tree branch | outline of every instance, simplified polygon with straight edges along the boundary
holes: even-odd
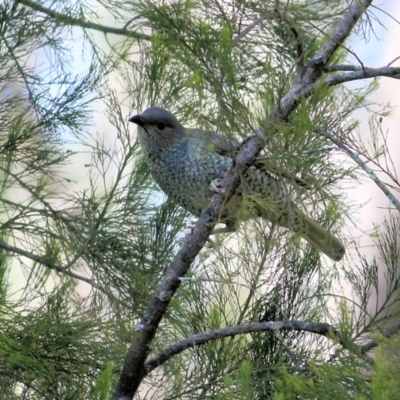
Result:
[[[368,79],[381,76],[391,77],[395,79],[400,79],[400,67],[384,67],[374,68],[345,65],[339,66],[332,66],[344,69],[338,69],[335,71],[354,71],[347,74],[337,75],[330,77],[325,80],[325,84],[329,86],[334,86],[346,82],[362,79]],[[328,66],[324,70],[328,72],[332,72],[336,70],[334,69],[328,71],[332,68]]]
[[[346,71],[356,71],[363,70],[366,68],[362,66],[349,65],[347,64],[338,64],[336,65],[329,65],[325,67],[324,67],[323,71],[327,73],[333,72]]]
[[[320,335],[330,338],[334,336],[344,348],[352,352],[357,351],[362,354],[369,350],[363,350],[364,346],[359,346],[353,343],[349,345],[349,338],[344,340],[340,332],[330,324],[324,323],[315,323],[306,321],[290,320],[275,321],[252,323],[235,326],[202,333],[194,335],[175,344],[169,347],[145,363],[146,375],[167,361],[171,358],[187,349],[202,345],[214,340],[246,334],[259,332],[282,331],[297,331],[314,333]],[[371,362],[369,358],[366,361]]]
[[[314,90],[316,81],[322,74],[324,69],[331,59],[334,53],[349,35],[357,22],[371,4],[373,0],[354,0],[341,21],[341,22],[334,31],[332,35],[315,55],[307,66],[300,72],[301,76],[294,81],[296,82],[288,92],[281,100],[278,106],[274,111],[273,120],[282,121],[286,120],[288,116],[295,108],[300,97],[309,94]]]
[[[127,353],[119,381],[112,396],[112,400],[127,400],[133,397],[146,373],[144,364],[149,352],[158,327],[170,301],[180,285],[180,278],[186,275],[193,261],[205,244],[222,209],[224,203],[229,201],[240,182],[239,174],[241,169],[246,165],[252,165],[262,148],[254,137],[244,142],[236,158],[234,166],[228,170],[222,182],[222,187],[227,188],[225,196],[214,194],[207,208],[204,209],[192,232],[187,236],[184,244],[169,265],[159,286],[156,290],[141,320],[137,326],[135,334]],[[321,76],[323,67],[329,63],[335,51],[347,37],[372,1],[373,0],[355,0],[344,16],[342,21],[333,32],[331,39],[327,40],[308,66],[304,67],[301,75],[294,85],[282,99],[274,111],[271,125],[286,120],[297,105],[300,95]]]
[[[93,288],[97,289],[106,295],[111,296],[109,292],[100,286],[91,279],[82,276],[68,270],[68,269],[54,263],[48,259],[44,257],[34,254],[25,250],[9,244],[0,239],[0,248],[18,255],[25,257],[46,267],[53,270],[73,278],[84,282],[90,284]]]
[[[382,76],[391,77],[395,79],[400,79],[400,67],[382,67],[378,68],[360,67],[343,65],[342,67],[346,68],[350,71],[354,69],[356,71],[346,74],[333,76],[325,79],[323,84],[327,86],[335,86],[343,83],[361,79],[367,79]],[[304,96],[305,97],[311,94],[317,85],[322,85],[318,82],[312,82],[307,85],[297,86],[295,84],[291,90],[295,92],[296,98]],[[284,98],[281,102],[283,107],[288,107],[293,105],[291,104],[287,104],[287,99]],[[323,70],[328,69],[330,67],[324,67]]]
[[[362,346],[361,345],[361,350],[363,354],[378,346],[378,344],[377,340],[374,339],[369,342]],[[384,336],[388,338],[389,338],[400,331],[400,322],[399,322],[389,329],[388,332],[384,333]]]
[[[262,15],[256,19],[244,29],[235,36],[233,40],[234,45],[235,45],[243,38],[253,30],[256,26],[260,24],[265,20],[268,18],[266,17],[268,16]],[[271,19],[274,15],[267,17]]]
[[[319,128],[314,131],[332,141],[335,144],[354,160],[367,174],[376,184],[400,213],[400,202],[389,190],[386,186],[377,176],[372,169],[367,166],[366,163],[361,160],[361,158],[342,142],[334,136],[325,130],[320,128]]]
[[[115,28],[91,22],[85,20],[81,18],[74,18],[64,14],[56,12],[37,3],[30,0],[16,0],[16,2],[24,5],[36,11],[38,11],[52,18],[60,25],[64,25],[77,26],[93,30],[99,31],[105,34],[111,34],[122,35],[133,38],[150,41],[152,36],[141,33],[128,30],[125,28]]]

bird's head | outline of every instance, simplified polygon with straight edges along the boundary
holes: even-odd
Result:
[[[146,147],[153,145],[159,147],[166,147],[173,144],[178,140],[181,140],[185,134],[185,129],[173,114],[166,110],[158,107],[150,107],[141,114],[135,115],[130,118],[129,121],[139,126],[138,131],[141,143]]]

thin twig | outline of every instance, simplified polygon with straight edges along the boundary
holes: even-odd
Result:
[[[400,20],[396,19],[393,14],[392,12],[392,14],[379,7],[375,5],[371,5],[371,7],[376,9],[390,18],[394,21],[399,25],[400,25]]]
[[[235,45],[248,34],[258,25],[263,22],[266,18],[266,16],[261,16],[256,19],[243,30],[236,35],[233,40],[233,42]]]
[[[248,291],[258,295],[261,298],[272,303],[276,308],[278,311],[282,316],[284,320],[288,321],[289,319],[287,315],[278,304],[277,304],[264,294],[253,287],[243,283],[237,282],[230,282],[230,284],[247,289]],[[220,284],[221,284],[225,283],[222,281],[217,279],[193,277],[183,277],[179,279],[183,282],[208,282],[206,283],[212,282]]]
[[[151,40],[151,36],[138,32],[128,30],[125,28],[115,28],[91,22],[85,20],[81,18],[74,18],[68,15],[56,12],[37,3],[30,0],[17,0],[17,2],[26,6],[32,9],[43,13],[57,21],[58,24],[63,25],[77,26],[93,30],[99,31],[105,34],[111,34],[122,35],[133,38],[150,41]]]
[[[354,160],[367,174],[371,178],[387,197],[390,201],[396,208],[400,213],[400,202],[389,190],[386,186],[377,176],[372,170],[372,169],[367,166],[365,162],[362,161],[360,157],[336,137],[325,130],[320,128],[319,128],[314,131],[332,141],[335,144]]]
[[[389,67],[395,62],[400,59],[400,56],[397,57],[392,60],[392,61],[387,64],[387,67]]]
[[[0,240],[0,248],[13,253],[25,257],[46,267],[53,270],[65,275],[84,282],[90,284],[93,288],[97,289],[108,296],[111,294],[96,283],[91,279],[84,277],[66,269],[63,267],[54,263],[46,258],[27,251],[18,247],[10,245],[2,240]]]

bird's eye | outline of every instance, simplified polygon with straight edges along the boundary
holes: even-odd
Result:
[[[157,127],[159,130],[162,130],[167,126],[163,123],[159,123],[158,122]]]

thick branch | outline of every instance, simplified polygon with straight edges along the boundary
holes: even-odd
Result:
[[[36,11],[38,11],[52,18],[60,25],[64,25],[77,26],[85,28],[102,32],[105,34],[110,34],[123,35],[129,37],[144,40],[151,40],[151,36],[138,32],[131,31],[124,28],[115,28],[91,22],[85,20],[81,18],[74,18],[65,14],[59,13],[34,2],[30,0],[16,0],[17,2],[22,4]]]
[[[349,339],[343,340],[342,336],[338,330],[331,325],[326,323],[316,323],[304,321],[289,320],[283,321],[275,321],[252,323],[225,328],[194,335],[175,344],[166,349],[145,363],[146,375],[171,358],[187,349],[202,345],[214,340],[250,333],[274,331],[296,331],[309,332],[328,337],[335,337],[343,347],[353,352],[357,350],[361,355],[362,351],[362,347],[355,344],[349,345]]]
[[[208,207],[204,209],[192,232],[185,237],[185,243],[171,262],[159,286],[156,290],[141,320],[137,326],[135,335],[127,354],[119,383],[111,399],[128,399],[132,398],[146,372],[144,364],[150,349],[149,345],[153,339],[162,317],[181,282],[181,277],[185,276],[195,258],[205,244],[223,208],[224,201],[232,197],[240,182],[239,175],[231,168],[226,174],[222,182],[222,187],[228,188],[225,195],[214,194]],[[261,148],[253,138],[243,144],[236,159],[238,168],[254,160]]]
[[[366,163],[361,160],[361,158],[342,142],[330,133],[323,129],[319,128],[320,129],[316,129],[316,132],[323,136],[327,138],[335,144],[354,160],[368,175],[376,184],[382,191],[400,213],[400,201],[395,197],[381,180],[377,176],[372,169],[367,166]]]
[[[186,242],[176,255],[168,267],[166,273],[154,294],[137,328],[126,357],[120,379],[112,397],[113,400],[130,400],[136,392],[146,372],[144,364],[150,350],[151,345],[161,320],[172,298],[180,284],[180,277],[185,276],[194,260],[204,245],[223,207],[223,202],[229,201],[240,182],[236,169],[240,170],[243,166],[252,164],[261,150],[261,146],[254,137],[244,142],[236,159],[235,167],[228,170],[222,182],[223,187],[228,188],[224,197],[215,193],[208,207],[204,209],[191,234],[187,235]],[[345,40],[372,0],[355,0],[349,8],[342,21],[334,31],[331,37],[317,53],[309,66],[305,67],[295,84],[284,97],[276,108],[271,123],[275,123],[286,120],[297,104],[300,94],[308,87],[313,84],[322,73],[322,68],[327,65],[338,46]]]

